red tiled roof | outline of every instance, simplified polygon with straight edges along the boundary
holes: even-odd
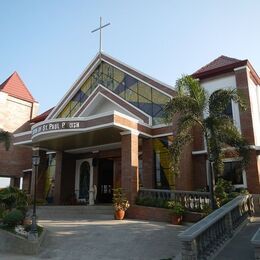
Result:
[[[6,79],[0,86],[0,91],[2,91],[8,93],[9,95],[14,97],[20,99],[31,102],[36,102],[35,100],[26,86],[16,71],[11,76]]]
[[[195,78],[202,79],[204,79],[220,75],[224,73],[226,73],[233,72],[235,68],[246,66],[250,69],[250,75],[252,79],[255,83],[256,84],[260,85],[260,78],[256,72],[253,67],[247,59],[245,60],[241,60],[225,56],[222,55],[216,59],[201,68],[195,72],[191,75]]]
[[[37,123],[45,120],[50,113],[54,108],[54,107],[37,116],[30,120],[30,123]]]
[[[243,61],[241,60],[229,57],[222,55],[206,65],[201,68],[194,73],[195,74],[199,74],[204,73],[209,71],[214,70],[218,68],[226,66],[237,63]]]

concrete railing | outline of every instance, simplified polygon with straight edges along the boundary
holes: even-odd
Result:
[[[254,248],[255,258],[255,259],[260,260],[260,228],[259,228],[251,240],[251,242]]]
[[[205,206],[206,205],[210,205],[209,194],[208,192],[187,191],[175,190],[169,190],[151,189],[147,189],[141,188],[138,193],[138,198],[150,198],[166,200],[174,200],[182,203],[186,209],[187,210],[202,210]]]
[[[215,254],[225,241],[229,239],[240,224],[250,216],[254,210],[253,201],[251,195],[240,195],[231,201],[215,211],[206,217],[189,228],[179,235],[182,245],[181,251],[182,259],[185,260],[208,259]]]

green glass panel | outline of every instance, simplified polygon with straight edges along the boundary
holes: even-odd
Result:
[[[149,100],[152,100],[152,92],[151,87],[150,87],[145,84],[141,82],[139,82],[138,85],[138,94],[143,96],[144,97]]]
[[[138,100],[138,96],[137,93],[136,93],[129,89],[126,89],[125,93],[125,97],[126,101],[127,101],[133,104],[137,105]]]
[[[158,91],[154,89],[152,89],[152,101],[157,104],[160,104],[165,105],[170,99],[169,97]]]

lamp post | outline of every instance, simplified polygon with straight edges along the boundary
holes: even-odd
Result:
[[[29,236],[32,240],[37,239],[38,235],[37,231],[36,214],[36,184],[37,184],[36,180],[38,173],[38,168],[40,161],[40,157],[37,155],[33,156],[32,157],[32,164],[34,168],[34,191],[33,202],[33,206],[32,223],[31,228]]]

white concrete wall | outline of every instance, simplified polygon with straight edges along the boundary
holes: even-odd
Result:
[[[249,77],[249,94],[251,109],[252,118],[253,122],[253,129],[254,133],[255,145],[258,146],[260,145],[260,92],[259,90],[260,86],[255,85],[255,84]]]
[[[201,85],[206,89],[209,95],[213,93],[215,91],[219,89],[232,89],[236,88],[236,81],[235,76],[234,74],[230,74],[225,76],[223,75],[211,79],[203,80],[201,81]],[[239,105],[233,102],[232,101],[233,119],[235,124],[239,131],[241,131],[240,121],[239,110]]]
[[[0,92],[0,128],[10,132],[13,132],[23,124],[27,121],[30,120],[32,105],[32,103],[15,98],[10,96],[6,93],[2,92]],[[38,109],[38,104],[34,102],[33,107],[34,105],[33,116],[37,115]]]

